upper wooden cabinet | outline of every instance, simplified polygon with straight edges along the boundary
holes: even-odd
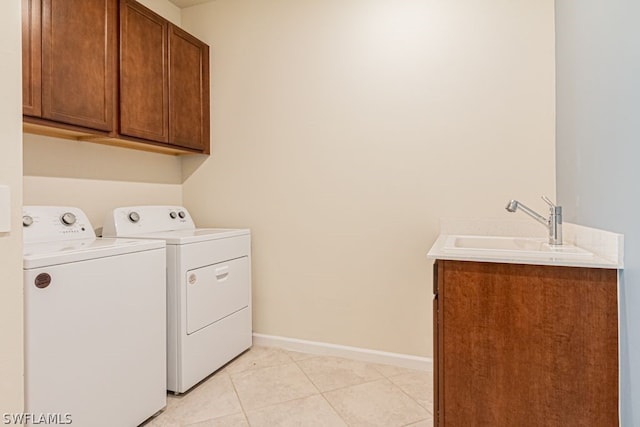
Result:
[[[209,47],[194,37],[170,23],[169,28],[169,134],[170,142],[176,145],[200,150],[209,149]]]
[[[133,0],[22,0],[23,74],[23,112],[26,131],[170,153],[209,153],[209,47],[205,44]]]
[[[209,47],[205,44],[133,0],[121,0],[120,13],[120,134],[205,152],[209,150]]]
[[[41,99],[41,0],[22,0],[22,84],[23,114],[38,117],[42,116]]]
[[[24,115],[100,131],[111,132],[115,130],[116,39],[117,7],[116,0],[23,0],[23,79]]]
[[[133,1],[122,1],[120,11],[120,134],[161,142],[168,142],[168,104],[169,100],[167,68],[168,36],[168,22],[148,9]]]

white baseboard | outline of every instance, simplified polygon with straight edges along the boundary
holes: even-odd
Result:
[[[259,346],[282,348],[288,350],[306,353],[348,358],[373,363],[392,365],[405,368],[427,371],[433,372],[433,362],[432,358],[422,357],[397,353],[386,352],[363,348],[339,345],[284,337],[253,333],[253,344]]]

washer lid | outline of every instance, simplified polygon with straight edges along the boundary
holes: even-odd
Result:
[[[127,236],[122,236],[130,238],[151,239],[164,240],[169,245],[178,245],[202,242],[212,240],[221,239],[250,234],[250,229],[234,229],[212,228],[199,228],[201,229],[165,231]]]
[[[23,256],[23,269],[30,269],[69,263],[132,253],[153,250],[164,249],[165,242],[157,241],[107,238],[105,239],[82,239],[52,242],[30,243],[24,245]]]

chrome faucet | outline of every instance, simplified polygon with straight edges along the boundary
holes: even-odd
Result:
[[[562,245],[562,207],[555,205],[547,196],[542,196],[542,199],[550,206],[550,213],[548,218],[546,218],[516,200],[510,200],[505,209],[510,212],[515,212],[518,208],[531,217],[542,224],[548,229],[549,235],[549,245]]]

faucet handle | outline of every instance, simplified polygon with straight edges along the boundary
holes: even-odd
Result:
[[[556,208],[557,206],[546,196],[541,196],[542,200],[543,200],[552,208]]]

